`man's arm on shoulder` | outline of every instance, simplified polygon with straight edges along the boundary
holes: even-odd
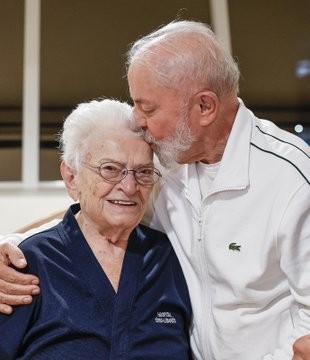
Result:
[[[11,314],[13,310],[12,306],[26,304],[30,304],[32,301],[32,296],[39,294],[40,290],[39,285],[39,280],[36,276],[29,274],[22,274],[10,267],[11,264],[16,268],[21,269],[27,266],[27,262],[21,250],[16,246],[26,238],[38,232],[53,226],[59,222],[63,216],[64,211],[61,211],[36,221],[18,230],[17,233],[7,235],[0,238],[0,313]]]
[[[33,222],[17,230],[16,233],[24,234],[23,238],[25,238],[31,236],[31,235],[48,228],[52,227],[62,219],[65,213],[65,211],[61,210],[63,211],[58,211],[49,215],[49,216],[36,220]]]

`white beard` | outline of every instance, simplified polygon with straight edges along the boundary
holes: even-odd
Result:
[[[168,169],[173,168],[177,166],[183,152],[187,151],[191,146],[195,140],[195,137],[188,125],[186,117],[183,117],[178,123],[174,132],[167,137],[163,140],[156,140],[151,134],[146,134],[144,130],[141,130],[141,134],[148,143],[155,145],[154,150],[161,164]]]

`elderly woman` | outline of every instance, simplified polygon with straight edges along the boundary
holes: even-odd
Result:
[[[129,128],[131,109],[127,104],[105,99],[79,105],[65,121],[61,141],[63,153],[61,167],[61,173],[69,194],[76,203],[71,206],[59,224],[27,239],[19,246],[26,255],[28,266],[26,271],[37,275],[40,279],[41,294],[35,298],[31,305],[17,307],[12,315],[0,315],[0,359],[117,359],[179,359],[190,359],[188,336],[191,313],[190,303],[186,283],[176,256],[167,238],[164,234],[139,224],[147,205],[147,201],[153,186],[162,174],[153,166],[152,151],[147,143]]]

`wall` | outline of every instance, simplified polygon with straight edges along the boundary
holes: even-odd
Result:
[[[5,234],[13,232],[22,227],[36,220],[49,215],[60,210],[66,209],[72,202],[72,201],[66,193],[65,189],[61,188],[57,189],[22,190],[16,189],[12,189],[8,190],[0,189],[0,234]]]

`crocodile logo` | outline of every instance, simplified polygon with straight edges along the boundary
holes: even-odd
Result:
[[[233,243],[230,243],[229,246],[229,250],[238,251],[240,251],[241,245],[237,245],[234,241]]]

